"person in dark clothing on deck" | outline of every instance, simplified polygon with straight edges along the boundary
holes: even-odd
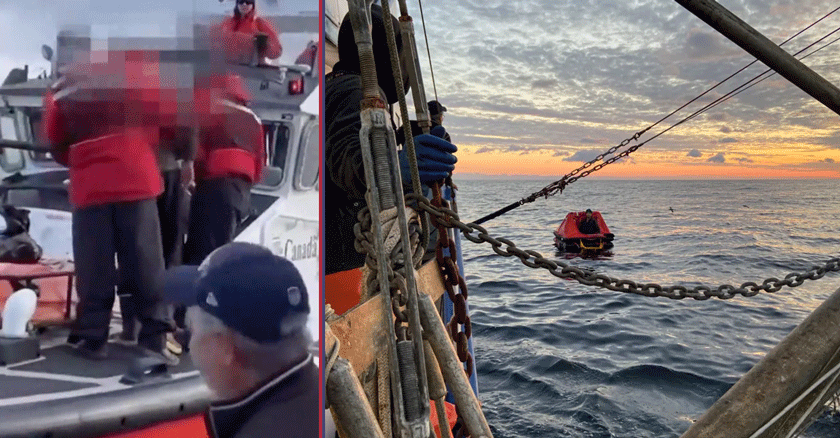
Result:
[[[584,234],[596,234],[600,233],[600,229],[597,222],[593,216],[593,213],[591,209],[587,209],[585,213],[586,217],[580,222],[578,227],[580,232]]]
[[[358,54],[349,13],[343,20],[339,31],[338,44],[339,61],[325,78],[325,207],[325,239],[330,249],[325,255],[327,301],[340,314],[359,301],[358,288],[365,257],[354,248],[355,235],[353,230],[358,214],[365,206],[366,187],[359,134],[361,127],[360,111],[363,94]],[[415,137],[421,181],[427,183],[447,177],[454,170],[456,146],[442,139],[447,131],[439,125],[432,134],[422,134]],[[393,77],[385,34],[382,7],[374,4],[371,8],[373,49],[377,76],[383,100],[390,105],[399,100]],[[403,188],[410,188],[410,174],[403,172]],[[401,35],[396,34],[396,43],[399,52],[402,48]],[[401,164],[407,168],[407,157],[400,153]],[[396,29],[399,22],[391,16]],[[403,83],[407,85],[409,80],[405,76]]]
[[[181,265],[186,228],[183,219],[189,215],[188,191],[193,184],[192,163],[196,153],[192,129],[167,127],[160,131],[160,146],[158,152],[158,164],[163,182],[163,192],[157,199],[158,214],[160,222],[162,245],[165,268]],[[118,341],[124,344],[136,343],[136,302],[125,291],[131,289],[121,284],[118,290],[123,327],[123,331],[120,335]],[[175,316],[176,323],[183,320],[183,315],[176,311]],[[173,352],[178,354],[181,349],[176,347]],[[167,345],[173,345],[170,340]]]
[[[210,438],[298,437],[303,438],[319,438],[319,414],[322,409],[319,399],[319,371],[309,351],[314,342],[305,324],[310,311],[307,290],[299,272],[291,262],[258,245],[235,241],[222,247],[209,255],[200,266],[183,266],[171,269],[164,275],[163,288],[168,299],[188,307],[187,317],[191,332],[190,351],[194,363],[202,374],[215,399],[206,417]]]

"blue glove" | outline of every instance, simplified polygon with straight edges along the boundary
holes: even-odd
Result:
[[[457,159],[454,154],[457,150],[456,146],[442,139],[447,131],[441,126],[436,126],[427,134],[422,134],[414,137],[414,143],[417,156],[420,181],[424,184],[441,180],[449,176],[454,169]],[[407,152],[404,148],[399,154],[400,165],[403,184],[407,187],[411,187],[411,176]]]

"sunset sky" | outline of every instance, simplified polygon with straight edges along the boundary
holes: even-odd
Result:
[[[456,173],[560,176],[635,134],[754,59],[674,1],[658,0],[558,2],[554,0],[500,1],[469,0],[456,2],[423,2],[439,100],[448,108],[444,123],[459,148]],[[840,177],[840,117],[782,78],[778,74],[645,145],[627,160],[606,167],[592,176],[628,178],[741,178]],[[839,6],[835,0],[724,0],[720,3],[778,44]],[[767,69],[759,62],[696,103],[656,127],[642,139],[656,133]],[[840,41],[802,61],[835,85],[840,85]],[[839,11],[783,47],[794,53],[840,27]],[[417,1],[408,3],[414,21],[428,100],[434,95]],[[814,50],[840,36],[839,31],[810,50]]]

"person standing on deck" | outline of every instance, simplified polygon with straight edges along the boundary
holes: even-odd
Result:
[[[184,255],[184,264],[198,264],[214,250],[234,239],[237,228],[247,216],[250,208],[250,192],[253,185],[260,181],[265,159],[265,148],[263,131],[258,117],[245,106],[250,98],[239,77],[229,73],[220,73],[201,80],[196,89],[196,103],[201,119],[198,135],[198,149],[194,163],[195,191],[191,199],[190,216]]]
[[[158,214],[160,223],[162,244],[165,268],[181,265],[183,250],[186,227],[182,218],[188,216],[188,191],[194,187],[194,179],[192,161],[195,156],[195,143],[191,129],[167,127],[160,130],[160,146],[158,152],[158,165],[163,182],[163,192],[157,199]],[[136,303],[132,296],[124,292],[126,289],[121,283],[119,291],[123,330],[119,338],[120,343],[133,344],[136,340]],[[183,313],[176,309],[174,315],[176,323],[183,327]],[[173,345],[170,349],[173,353],[180,354],[180,347],[174,343],[174,339],[168,339],[167,345]]]
[[[224,44],[228,62],[240,63],[249,62],[256,49],[260,60],[264,58],[276,59],[282,55],[282,47],[279,41],[278,32],[270,22],[256,15],[256,9],[255,0],[237,0],[233,15],[222,22],[219,27]]]
[[[339,61],[325,78],[325,166],[326,170],[325,211],[325,238],[330,250],[325,255],[326,276],[325,281],[326,300],[339,315],[357,303],[360,297],[361,268],[365,257],[354,248],[355,235],[353,231],[358,212],[364,207],[367,185],[364,174],[359,133],[361,128],[360,109],[363,95],[359,59],[349,13],[343,20],[339,31],[338,44]],[[415,143],[421,182],[426,183],[440,180],[450,175],[454,168],[456,147],[442,138],[447,134],[443,126],[436,126],[431,134],[416,135]],[[398,100],[391,67],[385,32],[382,8],[378,5],[371,5],[373,48],[378,80],[383,99],[391,105]],[[410,174],[405,170],[402,175],[405,189],[411,188]],[[401,168],[408,169],[407,155],[401,151],[400,156]],[[401,35],[396,35],[396,47],[401,51]],[[396,19],[391,16],[395,29],[400,28]],[[407,74],[402,82],[408,86]]]
[[[191,331],[190,354],[212,392],[214,400],[206,417],[209,435],[214,438],[280,437],[318,438],[319,434],[319,370],[308,350],[313,343],[306,322],[310,311],[306,288],[299,272],[291,262],[274,254],[267,248],[250,243],[234,242],[213,251],[199,266],[183,266],[170,269],[163,278],[162,287],[168,299],[187,307],[187,320]]]
[[[137,301],[137,315],[142,325],[138,337],[138,345],[155,354],[162,354],[169,364],[177,363],[177,359],[167,355],[164,349],[164,334],[171,330],[171,319],[156,286],[157,278],[165,271],[156,199],[163,191],[156,155],[160,128],[147,122],[147,111],[159,104],[147,101],[146,88],[154,90],[155,83],[135,84],[139,89],[128,90],[127,82],[150,80],[154,76],[137,74],[153,72],[157,66],[140,52],[110,52],[105,62],[96,64],[88,61],[77,64],[49,89],[44,98],[44,137],[50,142],[55,160],[69,168],[73,247],[78,301],[75,321],[68,339],[80,355],[92,359],[106,359],[109,327],[118,279],[115,256],[118,261],[125,293],[132,295]]]

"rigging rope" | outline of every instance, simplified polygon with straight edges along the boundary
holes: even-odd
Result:
[[[722,101],[715,103],[708,109],[710,109],[727,100],[745,91],[777,74],[776,72],[772,72],[772,73],[751,84],[749,83],[765,74],[772,71],[772,69],[767,69],[760,75],[729,93],[725,97]],[[815,50],[799,58],[801,60],[806,58],[835,43],[840,40],[840,36]],[[839,27],[833,31],[814,43],[797,53],[798,54],[834,33],[840,31]]]
[[[533,202],[540,197],[548,197],[564,190],[566,186],[618,160],[627,156],[645,144],[713,107],[737,94],[741,91],[745,91],[744,87],[767,73],[770,69],[751,79],[745,83],[664,130],[653,136],[608,159],[604,159],[609,155],[614,154],[620,149],[626,146],[632,141],[638,142],[641,136],[662,122],[756,63],[759,60],[754,60],[732,74],[662,118],[594,158],[538,191],[526,197],[512,203],[503,208],[476,220],[472,223],[480,224],[506,213],[527,203]],[[782,46],[838,11],[840,7],[838,7],[785,40],[778,46]],[[839,30],[838,28],[797,52],[794,56],[801,53]],[[604,161],[591,169],[586,170],[599,161]],[[825,47],[824,46],[811,53],[815,53]],[[802,59],[810,55],[802,56]]]
[[[421,16],[421,22],[423,26],[423,30],[429,62],[432,82],[436,101],[438,100],[438,98],[434,76],[434,73],[427,34],[426,30],[426,26],[424,18],[422,4],[422,0],[418,0],[419,4],[419,8]]]
[[[664,130],[649,138],[643,142],[633,147],[633,151],[683,123],[692,119],[736,95],[768,78],[774,76],[775,72],[759,80],[757,80],[773,70],[768,69],[754,77],[745,83],[710,103],[688,116]],[[834,30],[821,38],[795,53],[794,56],[798,55],[836,32],[840,31],[840,26]],[[825,47],[825,46],[811,53],[812,54]],[[803,59],[811,54],[799,58]]]

